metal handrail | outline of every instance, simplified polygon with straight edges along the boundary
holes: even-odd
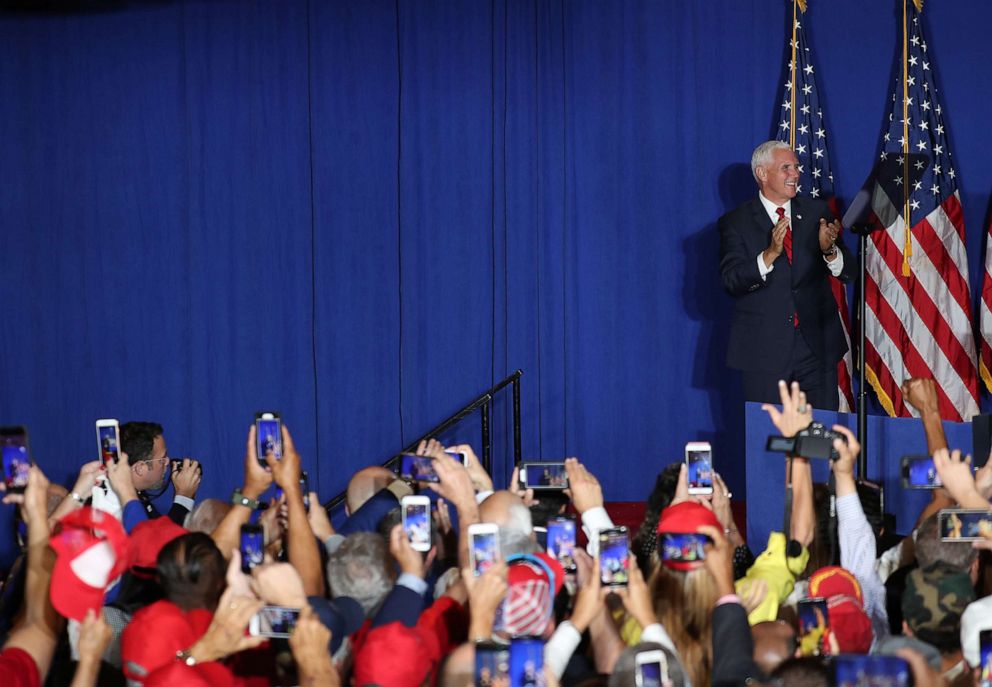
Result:
[[[514,464],[518,464],[522,458],[522,443],[520,421],[520,381],[523,371],[518,369],[489,389],[485,391],[439,424],[382,463],[383,467],[392,470],[402,454],[415,452],[420,442],[436,437],[453,427],[477,410],[481,410],[482,453],[481,462],[486,471],[491,473],[492,464],[490,426],[490,417],[491,403],[495,394],[512,385],[513,438]],[[346,491],[342,491],[325,503],[324,508],[329,512],[344,503]]]

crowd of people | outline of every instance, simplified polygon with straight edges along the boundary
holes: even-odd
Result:
[[[936,521],[946,508],[990,509],[992,463],[977,471],[945,444],[932,380],[910,380],[903,395],[922,414],[928,447],[942,484],[907,537],[877,531],[865,516],[854,473],[859,441],[847,428],[835,426],[832,489],[813,484],[808,458],[787,457],[790,490],[784,528],[763,542],[745,542],[734,520],[727,487],[716,473],[712,495],[689,494],[685,464],[673,463],[660,472],[626,560],[616,561],[617,540],[598,536],[615,530],[597,477],[576,458],[565,461],[568,489],[535,492],[522,487],[514,473],[509,490],[497,490],[469,445],[447,447],[465,458],[459,461],[434,439],[420,445],[417,454],[430,459],[437,482],[406,482],[379,465],[363,468],[349,478],[344,521],[335,528],[316,493],[303,494],[299,455],[288,430],[282,427],[281,455],[258,456],[254,426],[248,433],[242,478],[229,501],[195,500],[200,474],[196,461],[171,462],[158,424],[123,425],[119,462],[83,464],[71,491],[50,484],[39,467],[31,466],[25,491],[3,496],[25,522],[21,556],[8,573],[0,599],[0,684],[155,687],[163,685],[383,685],[636,685],[640,686],[897,684],[973,686],[990,684],[992,666],[981,666],[980,631],[992,629],[992,539],[964,542],[943,541]],[[812,411],[799,387],[780,384],[780,405],[764,406],[783,437],[794,436],[812,423]],[[540,529],[564,514],[574,514],[585,539],[569,551],[568,571],[538,540]],[[401,502],[414,493],[431,495],[430,550],[415,551],[404,528]],[[486,565],[475,562],[468,530],[480,524],[496,525],[498,545],[479,553]],[[701,535],[705,543],[690,556],[663,554],[669,535]],[[147,497],[171,477],[177,494],[170,514],[160,515]],[[262,561],[242,561],[242,532],[261,532]],[[874,670],[888,670],[894,682],[879,682]],[[280,495],[263,501],[274,485]]]

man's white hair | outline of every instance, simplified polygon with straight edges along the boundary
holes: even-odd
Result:
[[[760,182],[757,175],[757,167],[767,167],[771,162],[775,150],[782,149],[792,151],[791,145],[782,141],[772,140],[760,144],[755,149],[752,155],[751,162],[751,170],[756,182]]]

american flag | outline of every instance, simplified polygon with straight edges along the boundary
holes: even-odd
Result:
[[[992,221],[987,229],[986,243],[985,265],[980,303],[980,321],[981,349],[979,361],[979,369],[980,375],[987,388],[992,392]]]
[[[907,0],[905,8],[906,60],[901,53],[891,108],[875,166],[870,220],[874,228],[867,250],[866,375],[889,415],[909,416],[917,414],[903,402],[898,385],[908,377],[932,377],[937,383],[941,416],[947,420],[966,421],[979,412],[975,342],[973,337],[963,214],[945,125],[934,79],[933,58],[929,53],[918,8]],[[904,217],[909,211],[911,231],[907,238]],[[904,79],[908,98],[904,101]]]
[[[788,143],[793,147],[799,160],[800,178],[797,192],[826,200],[835,216],[839,217],[827,147],[826,129],[817,91],[812,55],[807,43],[803,23],[796,17],[793,35],[789,36],[790,55],[786,65],[786,78],[777,135],[778,140]],[[830,283],[847,344],[847,351],[837,367],[838,381],[839,409],[847,413],[853,409],[852,370],[850,313],[844,283],[830,275]],[[795,68],[792,57],[793,52],[795,56]]]

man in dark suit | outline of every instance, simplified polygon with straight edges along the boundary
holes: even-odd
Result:
[[[837,363],[848,349],[828,280],[831,274],[848,283],[854,275],[854,260],[843,244],[836,241],[841,229],[823,200],[797,196],[800,173],[798,160],[788,144],[771,140],[756,147],[751,164],[760,194],[718,220],[721,243],[720,267],[723,286],[736,300],[728,341],[727,366],[741,370],[746,400],[779,403],[778,380],[798,381],[809,402],[818,409],[838,409]]]

